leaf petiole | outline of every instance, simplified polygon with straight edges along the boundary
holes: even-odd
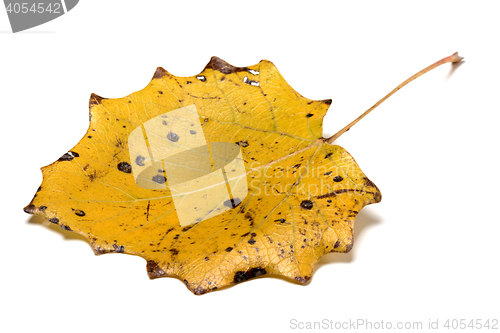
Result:
[[[357,118],[332,136],[328,138],[323,138],[324,142],[332,143],[343,134],[382,103],[391,96],[403,87],[409,83],[422,75],[443,64],[451,62],[452,63],[460,62],[464,58],[459,56],[457,51],[452,55],[444,58],[440,60],[420,71],[410,77],[391,91],[391,92],[381,99]]]

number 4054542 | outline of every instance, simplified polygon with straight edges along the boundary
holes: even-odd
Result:
[[[487,320],[475,319],[476,320],[456,319],[448,319],[444,325],[445,328],[450,329],[492,329],[499,330],[498,324],[498,319]]]
[[[43,13],[45,12],[58,14],[62,13],[61,10],[61,3],[35,3],[31,4],[25,3],[9,3],[5,10],[9,13]]]

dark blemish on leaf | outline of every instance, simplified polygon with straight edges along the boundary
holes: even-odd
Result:
[[[245,140],[246,141],[241,141],[235,143],[238,145],[244,147],[248,147],[249,145],[247,141]]]
[[[166,177],[162,175],[154,175],[156,176],[152,177],[152,181],[157,183],[160,184],[164,184],[166,181]]]
[[[309,118],[313,116],[315,114],[308,113],[306,116],[306,118]]]
[[[85,212],[81,210],[76,210],[75,213],[76,215],[81,217],[85,216]]]
[[[160,89],[158,92],[159,94],[163,94],[163,93]]]
[[[126,162],[120,162],[117,166],[118,170],[119,170],[125,173],[130,173],[132,172],[132,168],[130,164]]]
[[[206,82],[206,77],[202,75],[199,75],[195,77],[197,78],[197,79],[203,82]]]
[[[156,278],[158,278],[166,275],[164,271],[160,268],[156,262],[149,260],[151,261],[147,261],[147,270],[148,274],[151,279]]]
[[[267,274],[265,268],[257,267],[258,268],[253,268],[249,270],[246,272],[241,271],[237,271],[234,276],[233,282],[235,283],[239,283],[247,280],[251,278],[256,277]]]
[[[172,254],[172,256],[174,256],[178,255],[179,251],[176,249],[171,249],[169,250]]]
[[[246,233],[241,235],[241,237],[244,237],[250,234],[250,232],[248,232]]]
[[[186,84],[191,84],[193,82],[189,81],[186,81]]]
[[[283,223],[287,220],[283,219],[278,219],[274,221],[277,222]]]
[[[41,206],[37,209],[40,211],[43,211],[47,209],[47,206]]]
[[[158,79],[168,74],[168,72],[164,69],[162,67],[158,67],[155,72],[153,76],[153,79]]]
[[[101,103],[104,98],[93,93],[92,93],[89,100],[89,110],[95,105],[97,105]]]
[[[205,257],[205,261],[209,261],[209,257]]]
[[[303,200],[300,205],[303,209],[305,209],[309,210],[313,208],[313,202],[309,200]]]
[[[92,138],[93,137],[89,135],[88,138]]]
[[[254,237],[258,234],[255,233],[251,233],[251,236]]]
[[[329,153],[325,155],[325,159],[328,158],[333,155],[333,153]]]
[[[206,118],[205,117],[204,122],[209,122],[209,120],[210,119]]]
[[[57,218],[53,218],[49,219],[49,222],[56,224],[60,223],[59,222],[59,219]]]
[[[295,165],[291,168],[298,168],[302,165],[300,163]]]
[[[309,105],[313,103],[315,101],[311,101],[307,103]]]
[[[219,80],[222,82],[225,81],[225,77],[223,77]]]
[[[341,176],[337,176],[332,179],[336,182],[341,182],[343,179]]]
[[[118,148],[123,148],[121,149],[125,148],[125,144],[123,142],[120,138],[117,138],[115,145]]]
[[[179,140],[179,136],[176,133],[170,132],[167,135],[167,137],[170,141],[175,142],[176,142]]]
[[[66,153],[57,160],[60,161],[70,161],[74,159],[75,157],[79,157],[79,154],[71,151]]]
[[[346,252],[345,250],[346,253],[351,251],[351,250],[353,246],[352,242],[350,245],[349,243],[346,247]]]
[[[225,206],[230,208],[234,208],[238,206],[241,202],[242,201],[238,198],[233,198],[235,199],[226,200],[224,203]]]
[[[296,277],[293,279],[299,282],[304,283],[306,283],[309,279],[310,281],[310,277],[306,276],[304,277]]]
[[[165,121],[162,121],[163,126],[164,125],[168,125],[167,121],[163,120]]]
[[[329,200],[326,201],[329,203],[331,203],[333,201],[329,199]]]
[[[335,245],[334,243],[334,248],[338,248],[340,245],[341,244],[340,241],[336,241]]]
[[[181,230],[184,232],[185,232],[191,229],[194,225],[188,225],[190,226],[186,226]]]
[[[196,133],[196,131],[192,130],[188,131],[191,133],[189,134],[195,135]]]
[[[230,252],[234,249],[232,247],[228,247],[224,250],[227,252]]]
[[[331,171],[328,172],[323,175],[327,176],[331,174],[333,172]]]
[[[68,226],[64,225],[60,225],[61,229],[64,230],[68,231],[72,231],[72,229]]]
[[[117,253],[123,253],[124,251],[124,246],[120,245],[120,246],[115,245],[117,244],[113,244],[114,252]]]
[[[35,209],[35,205],[31,204],[30,205],[24,208],[24,212],[29,214],[33,214]]]
[[[135,162],[138,166],[144,166],[145,157],[139,155],[139,156],[136,157]]]
[[[328,105],[331,105],[332,104],[332,100],[330,99],[325,99],[327,100],[322,100],[322,102]]]
[[[173,238],[175,240],[177,240],[179,238],[180,234],[176,234]]]
[[[257,242],[253,239],[249,239],[251,240],[248,240],[248,243],[251,245],[255,244]]]
[[[248,278],[244,271],[237,271],[234,276],[233,282],[235,283],[239,283],[247,280]]]
[[[373,182],[368,179],[369,178],[364,177],[365,185],[365,186],[370,187],[375,187],[376,189],[376,185]]]
[[[205,66],[205,69],[210,69],[219,71],[224,74],[229,74],[247,70],[247,68],[245,67],[236,67],[231,65],[225,61],[215,56],[210,59],[209,63]]]

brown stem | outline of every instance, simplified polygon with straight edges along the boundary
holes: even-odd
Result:
[[[461,61],[464,58],[459,56],[457,51],[453,55],[449,56],[438,61],[415,74],[409,78],[399,85],[388,94],[376,103],[361,115],[342,129],[332,136],[328,138],[324,138],[324,141],[331,144],[338,138],[367,115],[378,106],[395,93],[403,87],[412,81],[424,74],[441,65],[449,62],[454,63]]]

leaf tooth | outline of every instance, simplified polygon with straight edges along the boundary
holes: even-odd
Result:
[[[89,99],[89,111],[94,105],[98,105],[101,104],[102,100],[107,99],[100,96],[93,93],[92,93]]]
[[[168,71],[161,67],[157,67],[157,68],[154,74],[152,79],[159,79],[165,76],[171,76],[171,75]]]
[[[237,67],[232,65],[225,61],[220,58],[213,56],[205,67],[202,72],[208,69],[216,70],[219,71],[224,74],[230,74],[242,71],[245,71],[249,69],[246,67]]]

